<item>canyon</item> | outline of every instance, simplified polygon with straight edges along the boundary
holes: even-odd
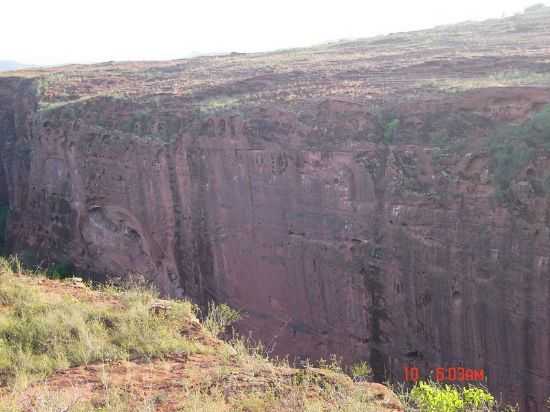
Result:
[[[101,281],[113,276],[140,272],[153,282],[166,297],[189,297],[204,306],[210,301],[224,302],[244,312],[238,331],[261,341],[277,355],[313,359],[338,354],[348,363],[368,360],[378,381],[403,379],[403,367],[418,366],[424,376],[437,367],[483,368],[490,391],[520,405],[522,411],[542,411],[550,392],[550,126],[550,8],[538,8],[510,18],[462,24],[362,40],[343,41],[311,48],[259,54],[234,54],[161,62],[106,63],[0,73],[0,208],[6,215],[0,247],[34,265],[69,268]]]

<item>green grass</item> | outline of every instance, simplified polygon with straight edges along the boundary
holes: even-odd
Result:
[[[120,290],[112,288],[108,291],[120,301],[120,306],[104,305],[79,300],[69,295],[47,294],[37,287],[21,281],[17,274],[18,261],[0,258],[0,385],[25,386],[28,382],[47,377],[56,370],[98,361],[108,361],[121,359],[162,357],[166,353],[198,352],[202,349],[200,345],[180,336],[180,328],[193,317],[193,305],[186,301],[171,302],[169,311],[162,315],[156,315],[151,310],[151,305],[157,298],[156,293],[149,289]]]

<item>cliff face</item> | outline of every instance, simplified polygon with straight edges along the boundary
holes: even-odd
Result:
[[[30,116],[33,110],[33,104],[25,105],[25,94],[32,100],[36,100],[31,84],[28,80],[7,77],[0,79],[0,252],[4,252],[6,247],[7,231],[7,221],[10,203],[16,203],[15,199],[21,192],[17,187],[16,181],[27,181],[27,170],[30,158],[27,151],[30,133],[26,126],[26,120],[20,117]]]
[[[34,114],[31,126],[18,125],[9,153],[18,153],[7,166],[10,197],[9,241],[11,251],[34,253],[46,261],[66,262],[96,274],[147,273],[167,296],[191,296],[204,303],[213,298],[243,309],[248,315],[241,326],[279,352],[311,358],[338,352],[349,361],[368,358],[381,378],[387,370],[399,378],[406,364],[432,368],[445,365],[484,368],[492,389],[505,392],[512,400],[527,396],[534,401],[548,393],[549,350],[548,259],[550,241],[548,196],[537,196],[522,179],[516,186],[522,209],[499,206],[488,178],[488,154],[463,150],[435,163],[433,145],[422,144],[414,132],[433,129],[430,118],[443,125],[456,119],[457,106],[471,106],[460,114],[467,136],[481,135],[493,120],[480,112],[489,106],[499,112],[512,109],[520,115],[550,99],[550,93],[536,89],[507,91],[494,90],[472,95],[434,113],[400,111],[400,123],[407,125],[406,145],[347,139],[329,141],[331,130],[319,130],[324,123],[343,134],[383,135],[373,116],[360,105],[328,100],[311,109],[307,119],[275,111],[260,112],[246,121],[239,117],[208,118],[198,134],[183,133],[174,143],[139,141],[114,130],[97,126],[96,116],[126,112],[117,102],[107,101],[86,105],[77,113],[70,109]],[[532,173],[543,176],[550,163],[543,155],[532,165]],[[312,149],[307,141],[329,142]]]
[[[484,87],[452,94],[421,89],[405,98],[393,89],[410,85],[389,85],[387,97],[374,88],[371,99],[327,96],[302,100],[234,107],[236,98],[226,97],[240,88],[264,90],[259,99],[281,87],[278,76],[250,77],[189,96],[162,86],[163,93],[126,97],[89,92],[96,87],[121,80],[106,76],[113,68],[91,68],[72,76],[69,71],[51,74],[48,88],[39,80],[0,78],[0,147],[2,151],[0,203],[9,204],[7,239],[9,249],[43,264],[66,263],[97,278],[134,271],[148,275],[166,296],[190,296],[204,304],[212,299],[228,303],[247,312],[239,328],[264,342],[277,353],[303,357],[341,355],[348,361],[368,359],[380,380],[387,374],[399,379],[405,366],[420,366],[425,374],[437,367],[484,368],[490,389],[522,404],[522,411],[542,411],[544,398],[550,393],[550,225],[550,198],[545,187],[550,158],[543,143],[532,146],[530,156],[517,164],[502,197],[495,182],[495,153],[490,143],[502,128],[527,123],[550,102],[550,90],[538,80],[527,86]],[[193,70],[194,60],[158,69],[141,84],[144,89],[183,70]],[[429,62],[402,69],[408,73],[446,72],[446,64]],[[515,60],[493,57],[507,68],[513,62],[523,70],[527,60],[548,68],[535,54]],[[478,74],[496,67],[477,58],[469,67]],[[291,84],[306,73],[285,72],[285,82]],[[345,86],[337,74],[323,82]],[[133,77],[127,75],[121,87],[126,93]],[[213,59],[221,67],[235,62]],[[223,89],[224,99],[211,100]],[[138,67],[140,75],[154,69]],[[197,110],[194,98],[204,106]]]

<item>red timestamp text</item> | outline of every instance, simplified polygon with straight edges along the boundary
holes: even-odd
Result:
[[[439,367],[431,370],[428,376],[437,382],[462,382],[485,381],[485,374],[484,369],[475,369],[460,367]],[[416,367],[403,367],[404,376],[404,380],[408,382],[415,382],[421,379],[420,369]]]

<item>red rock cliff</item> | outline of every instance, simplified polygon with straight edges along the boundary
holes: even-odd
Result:
[[[426,38],[424,33],[307,51],[296,56],[276,55],[233,56],[166,63],[81,66],[31,73],[33,79],[0,78],[0,108],[2,163],[0,199],[9,204],[7,239],[10,250],[44,263],[67,263],[95,277],[136,271],[150,276],[165,295],[224,301],[247,312],[240,327],[280,353],[312,358],[337,353],[349,361],[368,359],[381,379],[386,375],[401,378],[404,365],[484,368],[491,390],[520,403],[525,411],[541,411],[544,399],[550,392],[550,225],[550,196],[541,188],[550,165],[550,157],[543,143],[534,146],[532,156],[517,166],[503,197],[498,194],[489,143],[501,128],[526,123],[550,101],[545,77],[506,78],[495,88],[493,71],[550,71],[544,58],[548,24],[518,37],[539,46],[519,58],[513,54],[517,38],[495,23],[491,38],[501,54],[484,57],[484,42],[463,46],[464,57],[440,38],[432,51],[420,51],[406,43]],[[460,81],[461,89],[453,94],[426,84],[426,73],[432,73],[439,84]],[[390,58],[381,51],[389,47],[396,52]],[[474,27],[483,38],[486,26]],[[392,61],[395,73],[384,72]],[[453,78],[457,66],[466,68]]]

